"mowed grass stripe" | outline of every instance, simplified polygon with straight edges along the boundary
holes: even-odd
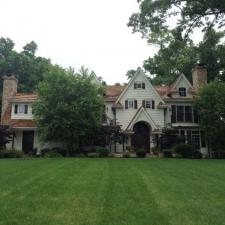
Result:
[[[152,225],[176,225],[180,224],[195,225],[207,224],[220,225],[225,224],[225,161],[211,160],[156,159],[118,159],[114,158],[98,159],[76,158],[62,158],[58,159],[28,159],[0,160],[0,183],[1,187],[0,198],[0,225],[57,225],[61,224],[90,225]]]
[[[225,184],[224,179],[217,178],[213,175],[215,171],[221,175],[225,169],[225,165],[222,166],[215,161],[211,163],[213,161],[191,160],[157,159],[151,161],[151,165],[149,165],[149,161],[145,160],[141,162],[136,162],[139,170],[139,175],[142,176],[146,183],[152,189],[162,212],[165,214],[172,224],[205,224],[203,225],[212,224],[225,224]],[[206,163],[212,164],[211,166],[205,167]],[[218,167],[223,170],[218,170]],[[222,176],[225,177],[225,172]]]

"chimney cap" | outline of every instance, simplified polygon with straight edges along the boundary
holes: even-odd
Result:
[[[9,74],[5,74],[3,77],[4,80],[14,80],[18,82],[18,81],[15,74],[11,73],[7,73]]]

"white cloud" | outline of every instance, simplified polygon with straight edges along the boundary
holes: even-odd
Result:
[[[0,0],[0,35],[4,37],[10,37],[16,44],[16,49],[20,50],[27,42],[34,40],[39,46],[38,55],[51,58],[53,62],[61,65],[65,67],[72,66],[78,69],[82,64],[95,71],[98,76],[102,76],[107,83],[123,82],[127,80],[125,76],[127,70],[136,68],[142,65],[143,60],[154,53],[156,49],[147,45],[146,40],[142,39],[139,34],[132,34],[130,29],[126,25],[131,14],[138,10],[138,5],[136,0],[115,0],[111,1],[101,0],[41,0],[37,1],[33,0]]]

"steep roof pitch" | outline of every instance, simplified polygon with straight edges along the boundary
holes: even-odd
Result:
[[[161,97],[160,95],[152,85],[150,81],[149,81],[144,73],[141,69],[142,68],[138,68],[137,72],[135,74],[130,80],[128,84],[123,90],[122,92],[116,101],[117,104],[129,88],[138,75],[141,75],[144,79],[146,81],[146,85],[148,85],[155,93],[160,99],[164,104],[164,100]]]

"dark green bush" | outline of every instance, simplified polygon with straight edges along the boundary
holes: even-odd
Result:
[[[12,150],[1,150],[0,153],[0,158],[20,158],[24,157],[24,155],[22,151]]]
[[[136,156],[140,158],[142,158],[146,157],[146,151],[143,149],[137,149],[136,152]]]
[[[172,153],[173,153],[172,149],[163,149],[163,153],[164,157],[171,158],[172,157]]]
[[[175,153],[179,154],[183,157],[186,158],[191,158],[192,152],[192,146],[189,144],[178,144],[176,145],[175,145],[173,149]]]
[[[99,155],[99,157],[107,157],[109,154],[109,150],[107,148],[103,147],[96,147],[96,153],[100,154]]]
[[[53,149],[52,147],[52,150],[60,154],[64,157],[68,156],[67,155],[67,150],[63,148],[58,147],[54,147]]]
[[[95,158],[99,157],[99,154],[98,153],[90,152],[89,153],[88,152],[86,156],[90,158]]]
[[[54,149],[42,149],[41,152],[42,157],[53,158],[58,157],[62,157],[62,154],[61,154]]]

